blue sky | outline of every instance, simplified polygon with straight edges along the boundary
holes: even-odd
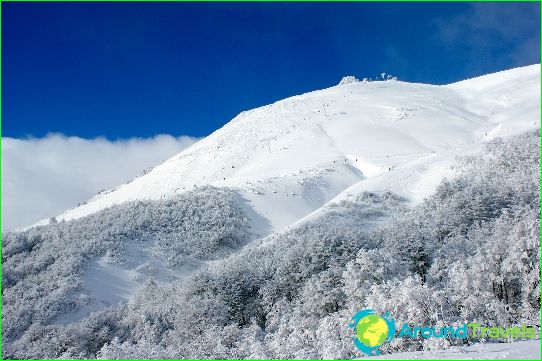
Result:
[[[194,3],[2,3],[2,135],[12,137],[42,137],[51,132],[86,138],[101,136],[111,139],[154,136],[158,134],[205,136],[223,125],[241,111],[267,104],[286,97],[336,84],[344,74],[367,78],[386,71],[406,81],[442,84],[501,70],[540,62],[540,5],[535,3],[444,3],[440,4],[332,3],[317,4],[289,3],[240,4]]]

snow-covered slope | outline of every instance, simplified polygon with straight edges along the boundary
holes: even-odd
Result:
[[[87,327],[103,317],[112,319],[126,309],[112,308],[103,314],[94,312],[124,301],[138,305],[125,316],[132,320],[140,319],[137,307],[162,314],[172,305],[185,312],[176,330],[185,330],[183,318],[201,317],[189,310],[208,307],[194,296],[213,282],[238,304],[244,304],[235,292],[261,287],[264,302],[276,303],[274,282],[282,289],[281,276],[285,272],[285,287],[304,289],[295,302],[304,308],[316,293],[302,293],[309,289],[326,289],[341,269],[329,271],[325,262],[347,268],[370,254],[372,241],[382,243],[379,236],[363,235],[392,211],[402,213],[409,205],[392,195],[365,194],[357,198],[363,191],[381,192],[390,191],[410,201],[412,205],[431,195],[444,176],[452,175],[451,164],[457,156],[479,152],[486,141],[498,136],[507,136],[540,127],[540,64],[442,86],[396,82],[352,82],[294,97],[240,114],[224,127],[136,179],[113,190],[101,194],[55,218],[69,220],[97,214],[84,220],[7,235],[3,248],[5,261],[6,308],[11,316],[3,320],[10,338],[10,353],[30,358],[49,352],[50,330],[57,330],[64,349],[64,338],[82,326],[82,334],[94,343],[94,331]],[[523,352],[535,355],[536,345],[531,342],[485,348],[478,354],[470,348],[461,349],[459,357],[514,357]],[[299,283],[297,261],[308,259],[307,270],[314,266],[319,274],[303,273],[306,278]],[[169,201],[127,204],[101,212],[106,208],[129,201],[165,199],[199,188]],[[512,153],[519,162],[531,154],[533,137],[526,141],[530,153]],[[325,331],[343,317],[338,313],[320,326]],[[326,212],[326,216],[298,228],[286,229]],[[456,351],[445,351],[430,358],[457,358]],[[394,252],[404,244],[399,238],[386,247]],[[398,357],[423,358],[428,353],[404,353]],[[509,181],[521,187],[532,184],[517,177]],[[154,320],[140,321],[145,334]],[[171,299],[182,300],[163,309],[154,303],[169,304]],[[272,322],[298,312],[296,306]],[[244,274],[249,274],[229,290],[231,282]],[[274,233],[269,237],[254,241],[250,238]],[[344,289],[361,290],[356,282]],[[523,170],[535,164],[534,160],[519,167]],[[176,293],[185,288],[195,287],[189,293]],[[156,285],[158,298],[149,297]],[[52,326],[39,337],[38,329]],[[245,214],[249,217],[251,229],[247,231]],[[533,240],[518,242],[520,246],[537,242]],[[365,252],[353,259],[359,246]],[[534,224],[528,216],[523,228]],[[222,309],[225,303],[217,299],[216,307]],[[179,340],[191,335],[174,333]],[[351,197],[357,201],[336,204]],[[380,255],[375,262],[388,260]],[[122,327],[133,327],[130,320]],[[337,239],[327,235],[338,232]],[[304,254],[305,248],[316,251]],[[468,191],[478,192],[482,186]]]
[[[95,196],[85,204],[69,210],[56,218],[69,220],[91,214],[109,206],[131,200],[164,198],[204,185],[235,188],[245,200],[245,207],[251,217],[255,234],[264,235],[297,222],[332,200],[338,200],[365,190],[381,191],[391,190],[416,202],[432,192],[437,183],[449,172],[448,166],[455,156],[476,151],[486,139],[511,134],[540,126],[540,65],[532,65],[443,86],[439,86],[392,81],[380,82],[354,82],[289,98],[270,105],[241,113],[229,123],[209,136],[159,165],[146,174],[109,192]]]
[[[520,341],[508,343],[498,343],[476,344],[471,346],[461,347],[454,347],[447,350],[422,351],[395,353],[379,356],[374,356],[367,359],[374,360],[390,359],[397,360],[455,360],[480,360],[484,359],[493,360],[533,360],[540,359],[540,340],[532,340],[528,341]]]

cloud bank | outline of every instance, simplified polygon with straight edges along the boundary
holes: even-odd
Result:
[[[2,229],[13,229],[31,224],[42,219],[54,216],[94,195],[101,190],[112,188],[131,179],[147,168],[153,166],[195,143],[199,139],[187,136],[175,137],[168,135],[159,135],[149,139],[136,138],[112,141],[103,138],[87,139],[76,137],[68,137],[61,134],[52,134],[42,138],[19,139],[15,138],[2,138]]]

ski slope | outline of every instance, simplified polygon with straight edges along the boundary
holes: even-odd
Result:
[[[393,191],[416,203],[431,193],[442,178],[452,174],[449,166],[456,156],[478,151],[484,142],[497,136],[506,136],[539,127],[540,111],[540,65],[531,65],[443,86],[390,81],[358,82],[343,84],[293,97],[259,108],[243,112],[219,130],[157,166],[149,172],[113,190],[97,195],[84,204],[63,213],[56,218],[68,220],[85,216],[110,206],[131,200],[165,198],[205,185],[236,188],[243,200],[243,206],[251,217],[254,236],[263,236],[298,222],[317,211],[328,202],[340,200],[363,191]]]

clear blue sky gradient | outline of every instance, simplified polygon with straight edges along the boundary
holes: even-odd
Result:
[[[540,62],[540,5],[536,3],[390,3],[244,3],[2,3],[2,135],[12,137],[43,136],[52,131],[89,138],[103,135],[109,139],[152,136],[158,134],[204,136],[219,128],[241,111],[268,104],[286,97],[335,85],[342,76],[373,77],[382,72],[388,72],[404,81],[442,84],[501,70]]]

